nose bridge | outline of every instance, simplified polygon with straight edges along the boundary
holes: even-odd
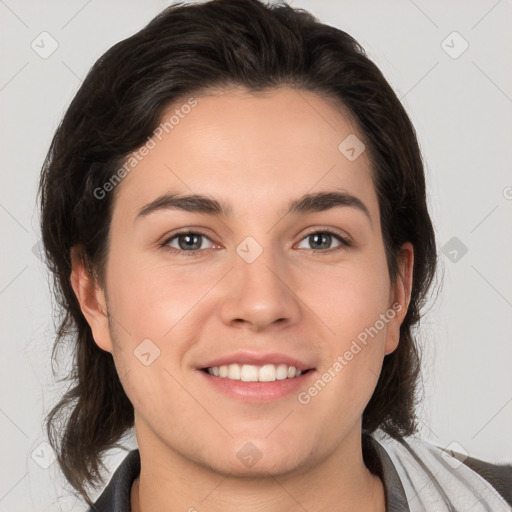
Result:
[[[300,315],[299,305],[288,281],[290,277],[286,269],[286,263],[270,246],[266,247],[262,246],[252,237],[247,237],[236,248],[233,271],[230,273],[231,285],[222,307],[222,317],[224,322],[228,324],[239,323],[249,324],[254,329],[262,329],[274,323],[292,323],[297,321]]]

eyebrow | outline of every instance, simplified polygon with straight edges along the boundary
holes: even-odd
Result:
[[[141,208],[137,214],[136,219],[147,216],[152,213],[163,210],[176,209],[189,212],[200,213],[216,216],[223,216],[228,217],[232,215],[232,209],[230,205],[202,194],[191,194],[185,195],[174,193],[169,193],[161,196]],[[315,192],[317,193],[306,194],[290,203],[287,211],[285,215],[296,213],[303,214],[325,211],[337,207],[349,207],[354,208],[365,214],[371,224],[372,220],[369,210],[363,202],[357,197],[346,192]]]

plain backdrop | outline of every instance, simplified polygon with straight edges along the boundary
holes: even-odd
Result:
[[[430,208],[436,231],[443,285],[436,301],[430,304],[420,328],[420,342],[423,348],[424,387],[420,413],[422,437],[444,447],[448,446],[492,462],[511,460],[512,433],[512,270],[512,172],[512,74],[510,66],[512,43],[512,4],[510,0],[441,1],[411,0],[293,0],[290,5],[307,9],[325,23],[341,28],[356,38],[381,69],[404,104],[416,128],[425,160]],[[112,45],[136,32],[171,2],[160,1],[50,0],[44,2],[0,0],[0,95],[1,129],[0,215],[1,244],[0,265],[1,358],[0,363],[0,511],[31,511],[84,510],[70,495],[45,439],[41,420],[64,389],[51,378],[50,349],[53,342],[52,303],[45,269],[39,257],[39,220],[35,200],[40,168],[56,127],[89,68]],[[106,460],[111,470],[121,461],[126,452],[116,451]],[[131,438],[126,447],[136,446]]]

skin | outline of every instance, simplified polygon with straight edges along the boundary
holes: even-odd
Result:
[[[410,297],[414,248],[408,243],[403,245],[400,262],[401,278],[390,282],[381,231],[378,203],[366,150],[351,162],[337,148],[349,134],[360,134],[347,116],[314,93],[281,88],[255,95],[238,88],[197,97],[198,104],[117,186],[104,288],[86,272],[77,247],[73,251],[72,284],[99,348],[112,353],[122,384],[135,409],[135,429],[141,457],[141,475],[132,488],[132,511],[252,511],[281,512],[295,510],[385,510],[383,484],[364,467],[361,445],[361,417],[376,385],[384,356],[396,349]],[[198,365],[235,351],[282,352],[301,359],[315,368],[303,388],[307,389],[345,352],[361,331],[373,324],[396,303],[402,310],[307,404],[299,403],[296,393],[268,403],[246,403],[220,393],[199,374]],[[161,194],[169,192],[202,193],[230,204],[233,216],[216,216],[173,209],[161,210],[137,219],[137,212]],[[285,214],[289,202],[307,193],[342,190],[359,198],[368,208],[370,218],[355,207],[335,207],[322,212]],[[159,245],[181,228],[200,228],[206,235],[199,253],[172,254]],[[345,248],[334,237],[327,249],[317,247],[307,235],[324,229],[352,239],[353,245]],[[161,355],[147,367],[133,353],[142,340],[150,338]],[[235,249],[249,235],[264,249],[254,262],[248,264]],[[236,454],[248,441],[255,445],[263,457],[254,465],[246,468]],[[168,244],[180,251],[177,237]]]

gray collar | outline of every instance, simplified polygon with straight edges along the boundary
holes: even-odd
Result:
[[[383,482],[386,495],[386,512],[410,512],[405,491],[397,471],[390,457],[382,445],[370,435],[363,433],[362,441],[363,445],[363,455],[365,463],[370,470],[375,474],[380,477]]]

